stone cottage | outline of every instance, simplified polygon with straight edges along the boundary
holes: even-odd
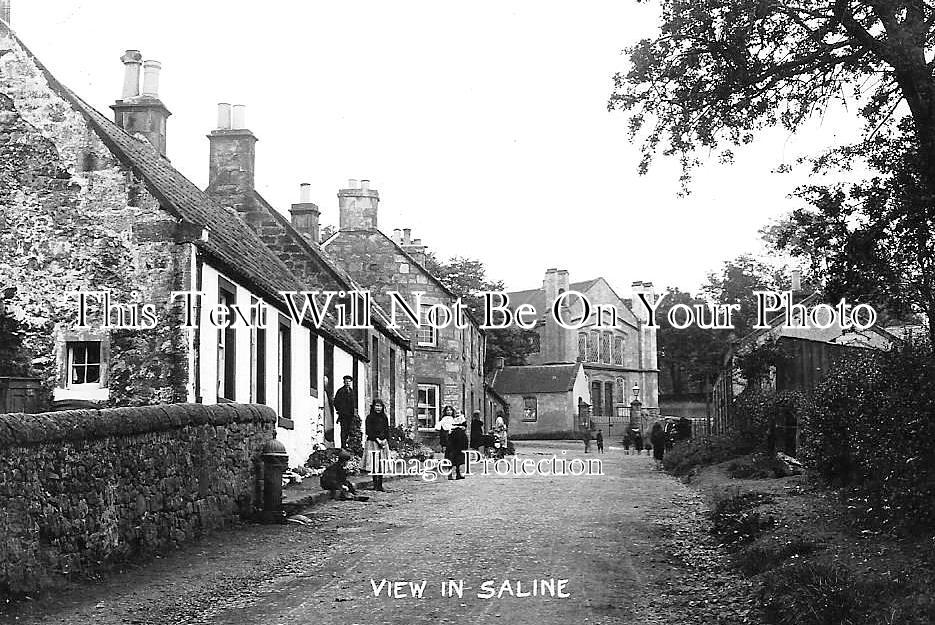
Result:
[[[209,133],[209,181],[207,193],[219,203],[233,207],[241,217],[259,236],[266,246],[276,254],[303,283],[324,290],[338,292],[364,291],[343,268],[320,247],[319,208],[311,200],[308,183],[300,185],[299,202],[291,205],[288,218],[271,206],[255,189],[256,155],[256,137],[245,125],[245,106],[222,103],[218,105],[218,127]],[[378,304],[373,306],[370,322],[372,329],[347,330],[363,347],[369,362],[364,376],[354,372],[355,387],[360,387],[362,401],[358,410],[363,417],[372,399],[379,398],[385,402],[391,425],[405,422],[406,408],[410,403],[409,362],[410,340],[406,334],[392,327],[388,316]],[[321,351],[313,341],[309,356],[312,366],[327,379],[325,390],[330,397],[341,384],[341,374],[335,377],[333,350],[326,344]],[[320,398],[319,376],[312,376],[310,393]],[[331,306],[350,305],[348,297],[337,297]]]
[[[295,465],[303,463],[314,442],[321,440],[320,393],[326,368],[338,379],[345,374],[358,378],[358,404],[366,403],[371,349],[327,318],[321,327],[293,319],[279,292],[324,288],[308,274],[298,275],[248,224],[241,206],[216,188],[205,194],[173,167],[166,158],[168,107],[159,99],[160,64],[132,50],[125,53],[123,94],[113,105],[113,122],[55,79],[5,23],[0,23],[0,283],[17,288],[6,304],[26,330],[24,344],[34,369],[57,401],[133,406],[168,402],[238,402],[267,404],[279,413],[278,433]],[[397,338],[384,333],[380,349]],[[403,351],[405,340],[393,343]]]
[[[588,391],[583,400],[590,405],[592,424],[630,423],[630,405],[635,396],[641,403],[643,412],[650,417],[658,415],[658,372],[656,346],[656,329],[649,326],[649,314],[638,298],[641,293],[649,301],[655,296],[652,284],[647,282],[633,282],[631,300],[622,299],[603,277],[571,284],[568,271],[551,268],[546,271],[541,288],[509,293],[511,309],[526,304],[532,305],[540,316],[535,329],[538,339],[527,359],[531,374],[538,372],[532,367],[580,362],[588,382]],[[564,328],[555,319],[552,313],[553,304],[566,293],[561,310],[562,319],[575,329]],[[517,370],[517,385],[514,395],[522,395],[522,377]],[[585,297],[590,307],[589,316],[585,318]],[[553,424],[543,424],[543,431],[551,430]]]
[[[492,390],[505,401],[508,407],[510,437],[525,438],[573,438],[586,425],[590,416],[587,410],[582,410],[582,405],[586,406],[589,390],[588,381],[581,362],[538,365],[514,366],[499,366],[490,376]]]
[[[417,239],[413,240],[409,230],[395,232],[392,238],[378,229],[379,193],[365,180],[350,180],[347,188],[339,190],[339,230],[322,244],[323,249],[343,266],[357,283],[364,285],[383,308],[392,311],[390,291],[396,291],[414,308],[417,297],[421,297],[421,310],[415,311],[421,321],[419,325],[412,324],[400,313],[396,319],[412,337],[413,423],[426,439],[431,437],[442,408],[449,404],[469,416],[474,409],[484,413],[488,408],[484,384],[485,336],[471,317],[466,315],[461,329],[453,322],[446,327],[436,328],[429,321],[435,318],[434,307],[451,309],[459,298],[425,267],[426,247]]]

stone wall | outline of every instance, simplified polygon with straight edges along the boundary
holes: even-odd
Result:
[[[100,341],[107,358],[100,376],[113,405],[136,405],[184,401],[187,396],[187,336],[175,322],[179,305],[168,307],[170,291],[188,288],[191,250],[187,245],[174,242],[170,231],[175,222],[135,175],[116,159],[77,110],[62,95],[60,86],[50,82],[31,56],[5,28],[0,28],[0,50],[10,51],[0,58],[0,288],[15,286],[15,292],[6,303],[7,311],[22,324],[22,358],[31,363],[31,374],[41,379],[47,391],[63,388],[66,377],[66,341]],[[154,303],[161,323],[155,331],[109,331],[103,329],[96,299],[89,328],[76,332],[77,300],[67,294],[80,290],[110,290],[115,304]]]
[[[67,411],[34,415],[14,414],[0,415],[0,593],[33,591],[53,586],[71,576],[85,576],[123,559],[177,545],[211,529],[224,526],[241,514],[249,514],[260,501],[258,486],[259,458],[263,445],[275,435],[276,413],[266,406],[177,404],[148,407]]]

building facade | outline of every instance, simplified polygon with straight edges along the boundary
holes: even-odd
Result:
[[[286,260],[287,252],[315,265],[315,248],[290,247],[295,228],[284,219],[278,234],[289,234],[275,252],[267,243],[275,237],[247,220],[258,197],[244,193],[243,177],[253,174],[225,164],[225,157],[254,148],[234,116],[226,130],[241,140],[236,147],[213,140],[211,162],[218,174],[205,194],[166,160],[168,108],[159,100],[159,64],[132,50],[124,54],[124,91],[113,107],[113,121],[87,104],[48,71],[5,24],[0,24],[0,247],[0,284],[11,286],[4,306],[22,328],[23,349],[46,390],[60,404],[135,406],[174,402],[259,403],[273,407],[280,414],[277,434],[287,448],[292,466],[303,464],[314,444],[323,442],[322,407],[326,373],[332,382],[350,374],[356,380],[360,407],[376,392],[402,400],[390,387],[406,388],[406,338],[383,325],[370,334],[354,336],[327,317],[321,327],[292,315],[280,292],[329,288],[321,274]]]
[[[484,387],[485,336],[471,317],[465,314],[460,329],[455,319],[445,327],[432,327],[444,325],[446,311],[452,311],[459,298],[424,266],[426,247],[418,239],[412,240],[409,230],[395,232],[392,238],[378,229],[379,194],[365,181],[350,180],[347,188],[338,191],[340,218],[340,229],[322,244],[323,249],[343,267],[355,281],[368,289],[376,302],[392,315],[396,312],[396,320],[410,336],[412,343],[411,389],[409,402],[410,422],[428,441],[432,438],[437,420],[444,405],[450,405],[468,415],[476,409],[485,414],[489,408]],[[389,294],[396,291],[421,323],[414,325],[406,315],[402,304]]]
[[[641,294],[650,302],[655,296],[652,284],[647,282],[633,282],[631,301],[622,299],[604,278],[572,283],[567,270],[547,269],[541,288],[509,293],[510,307],[514,310],[524,304],[531,304],[540,316],[535,329],[539,339],[526,359],[530,366],[581,362],[588,382],[588,392],[584,399],[589,404],[594,425],[629,422],[631,402],[637,398],[650,418],[658,414],[658,371],[656,345],[656,329],[650,326],[649,312],[639,299]],[[558,323],[552,311],[554,303],[562,298],[559,313],[567,328]]]
[[[577,436],[581,426],[590,416],[587,410],[582,411],[589,393],[588,381],[581,363],[562,363],[556,364],[499,367],[491,375],[491,385],[498,396],[502,397],[508,406],[509,420],[509,436],[519,438],[569,438]]]

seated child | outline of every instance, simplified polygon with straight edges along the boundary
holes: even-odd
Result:
[[[346,468],[347,461],[351,459],[351,454],[344,450],[341,450],[336,461],[326,468],[320,477],[320,484],[323,489],[329,491],[332,499],[339,498],[340,500],[357,499],[357,494],[355,489],[349,480]]]

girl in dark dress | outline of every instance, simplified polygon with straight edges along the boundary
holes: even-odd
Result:
[[[389,447],[388,443],[389,431],[389,425],[384,403],[381,399],[376,399],[372,403],[369,413],[365,421],[365,433],[366,439],[364,451],[363,468],[372,473],[373,487],[375,491],[384,491],[382,471],[384,471],[389,458]]]
[[[463,416],[455,418],[451,431],[449,434],[445,454],[446,459],[450,462],[455,472],[455,475],[449,475],[447,479],[465,479],[461,472],[461,466],[465,460],[465,456],[464,452],[468,447],[468,441],[466,431],[466,422]]]
[[[471,424],[470,439],[470,448],[476,451],[483,445],[484,432],[483,423],[480,417],[480,411],[474,411]]]

